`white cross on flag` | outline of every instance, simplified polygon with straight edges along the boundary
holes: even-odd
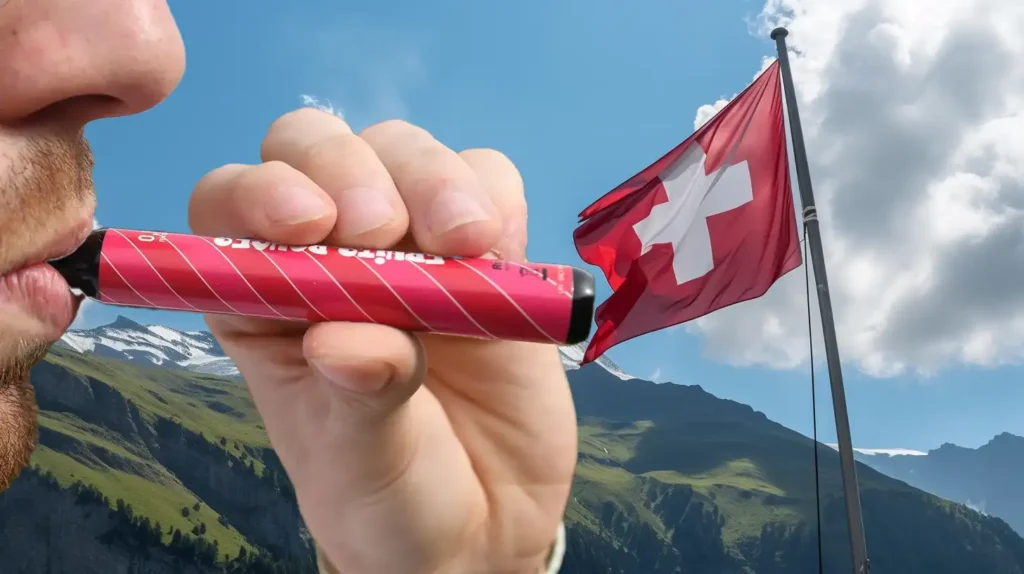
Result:
[[[778,65],[777,60],[737,97],[684,142],[631,179],[612,190],[580,214],[581,224],[573,234],[581,259],[601,268],[614,292],[595,312],[598,328],[586,352],[583,363],[593,361],[612,346],[637,336],[697,318],[723,307],[762,296],[778,278],[802,264],[791,193]]]

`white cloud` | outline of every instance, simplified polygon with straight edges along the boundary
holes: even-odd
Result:
[[[312,95],[302,94],[300,97],[303,106],[310,107],[332,114],[344,119],[344,111],[340,108],[335,108],[329,100],[322,100]]]
[[[720,99],[712,104],[706,104],[699,107],[697,111],[694,123],[694,130],[698,129],[729,103],[730,99]]]
[[[712,104],[706,104],[699,107],[697,111],[694,123],[694,130],[696,130],[709,120],[719,111],[725,107],[737,94],[733,94],[730,98],[720,98]],[[761,66],[751,77],[751,82],[758,77],[775,59],[774,57],[764,57]]]
[[[916,0],[769,0],[760,18],[760,35],[781,24],[790,30],[788,41],[825,247],[830,287],[844,362],[874,376],[892,376],[908,372],[927,375],[955,364],[989,366],[1024,363],[1024,178],[1024,36],[1024,4],[1018,0],[951,0],[922,4]],[[802,268],[783,278],[764,298],[725,309],[690,324],[688,330],[703,333],[710,353],[736,364],[790,368],[806,363],[808,335]],[[698,126],[725,103],[716,102],[697,111]],[[814,324],[818,326],[817,301],[813,299]]]

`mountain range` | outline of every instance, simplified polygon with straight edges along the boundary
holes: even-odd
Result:
[[[30,467],[0,498],[0,569],[5,573],[208,573],[219,572],[314,573],[311,547],[288,478],[271,447],[243,383],[209,334],[140,325],[122,318],[107,326],[70,333],[30,374],[40,408],[40,440]],[[803,574],[817,571],[817,534],[812,441],[743,404],[717,398],[696,385],[658,384],[629,376],[608,361],[578,367],[579,348],[563,348],[563,357],[578,413],[579,447],[577,471],[567,511],[568,551],[562,573]],[[927,493],[862,464],[858,466],[872,574],[1024,574],[1024,540],[1001,519]],[[821,450],[821,531],[824,572],[851,572],[837,455],[824,446]]]
[[[1020,534],[1024,535],[1024,481],[1024,437],[1003,433],[976,449],[967,448],[947,443],[925,453],[871,453],[859,452],[855,455],[858,460],[888,475],[904,481],[916,487],[954,501],[960,502],[987,514],[1003,519]]]
[[[195,372],[233,377],[239,376],[238,370],[209,332],[186,332],[159,325],[142,325],[120,314],[112,323],[90,329],[70,330],[59,341],[57,345],[97,356],[117,359],[133,364],[190,370]],[[563,366],[568,370],[578,369],[586,348],[586,343],[560,347]],[[623,381],[633,378],[606,357],[600,357],[594,362]]]

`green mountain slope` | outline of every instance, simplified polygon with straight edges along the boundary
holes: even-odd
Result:
[[[597,369],[585,368],[569,374],[580,423],[580,451],[577,479],[569,510],[571,572],[803,573],[817,571],[812,441],[742,404],[716,398],[698,387],[633,380],[624,382]],[[951,573],[1024,573],[1024,542],[1004,522],[925,493],[863,465],[858,466],[872,574]],[[851,572],[850,559],[838,457],[833,450],[820,445],[824,554],[825,572]]]
[[[40,406],[40,442],[32,466],[0,500],[0,571],[20,573],[241,572],[315,572],[311,549],[286,476],[271,448],[244,386],[234,379],[129,364],[56,347],[31,374]],[[570,546],[563,574],[640,572],[798,574],[816,571],[811,441],[743,405],[717,398],[698,388],[621,380],[592,365],[569,373],[580,421],[580,449],[577,475],[567,513]],[[934,497],[861,465],[860,472],[873,574],[1024,574],[1024,542],[1001,521]],[[826,572],[849,572],[849,560],[836,453],[821,448]]]
[[[286,476],[271,448],[244,385],[235,380],[183,371],[140,366],[56,348],[31,372],[40,409],[40,441],[32,460],[33,470],[14,484],[36,481],[40,489],[55,484],[64,491],[82,483],[94,489],[116,510],[119,500],[134,514],[162,527],[156,544],[168,545],[177,538],[201,556],[206,546],[216,544],[215,561],[263,556],[266,563],[281,562],[296,571],[313,571],[313,557]],[[4,512],[0,514],[0,528],[27,519]],[[0,556],[27,551],[25,546],[6,548],[0,538]],[[183,551],[184,561],[201,567],[202,560]],[[18,487],[0,497],[0,505],[19,494]],[[28,516],[28,520],[45,520],[45,516]],[[37,557],[48,552],[40,547]]]

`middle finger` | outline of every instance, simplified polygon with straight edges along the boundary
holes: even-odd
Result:
[[[491,250],[500,237],[502,229],[502,215],[472,168],[456,153],[439,142],[423,129],[400,120],[391,120],[366,128],[360,135],[375,151],[381,162],[388,170],[410,214],[409,228],[419,250],[438,255],[479,256]]]
[[[392,178],[370,145],[354,133],[344,120],[332,114],[310,108],[302,108],[284,115],[272,124],[261,147],[262,161],[281,161],[303,173],[324,190],[336,203],[338,212],[336,224],[326,240],[330,244],[352,247],[381,248],[391,247],[407,233],[409,215]]]

